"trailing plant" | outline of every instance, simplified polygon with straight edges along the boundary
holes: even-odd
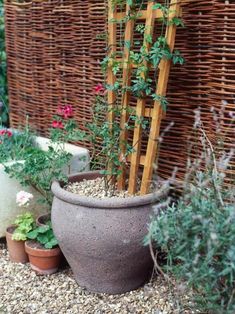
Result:
[[[150,245],[151,251],[154,258],[156,267],[160,272],[165,271],[164,276],[169,280],[167,273],[171,273],[181,282],[185,283],[185,288],[192,288],[194,297],[193,301],[197,310],[206,313],[231,314],[235,312],[235,291],[234,287],[235,277],[235,192],[234,186],[226,186],[225,171],[228,167],[234,152],[230,151],[216,158],[216,151],[203,129],[199,126],[203,148],[201,158],[190,164],[184,184],[184,192],[179,201],[175,202],[164,211],[157,214],[153,219],[149,227],[149,233],[144,242]],[[167,264],[161,269],[154,255],[153,244],[157,247],[157,255],[160,249],[166,253]],[[198,170],[201,166],[205,170]]]
[[[30,240],[34,240],[44,246],[45,249],[51,249],[57,246],[58,246],[58,242],[53,232],[51,223],[49,220],[46,225],[38,227],[36,227],[31,231],[27,233],[27,238]]]
[[[5,43],[5,33],[4,12],[4,1],[0,0],[0,119],[3,124],[6,125],[8,124],[8,102],[7,81],[7,70],[6,72],[7,66],[6,58]]]

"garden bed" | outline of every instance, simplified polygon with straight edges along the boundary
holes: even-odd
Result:
[[[88,292],[77,285],[74,279],[70,268],[63,269],[62,271],[51,276],[38,276],[31,270],[29,265],[14,264],[9,261],[8,253],[4,244],[0,244],[0,313],[15,313],[28,314],[37,313],[44,314],[48,313],[52,314],[63,313],[94,313],[99,314],[124,313],[141,313],[146,314],[154,313],[162,314],[179,313],[175,295],[171,292],[178,289],[174,285],[173,290],[169,290],[168,284],[159,277],[153,279],[151,283],[135,291],[120,295],[93,294]],[[185,296],[181,300],[184,305],[188,304],[189,298]],[[182,313],[195,313],[191,310],[185,309]]]

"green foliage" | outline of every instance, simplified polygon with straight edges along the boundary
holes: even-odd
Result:
[[[33,144],[33,136],[31,135],[29,130],[27,126],[22,130],[17,132],[12,131],[14,132],[8,131],[11,133],[8,133],[0,135],[0,162],[3,163],[14,160],[16,161],[25,159],[27,152],[27,150],[31,148]],[[10,137],[9,134],[13,134]]]
[[[67,177],[62,170],[64,166],[68,164],[71,158],[71,154],[66,152],[62,147],[59,148],[50,146],[48,150],[44,151],[37,147],[33,147],[27,148],[27,154],[25,157],[25,161],[22,163],[17,162],[9,166],[7,165],[5,166],[5,170],[10,176],[15,178],[24,186],[28,186],[30,185],[40,192],[43,197],[43,200],[51,206],[53,197],[51,191],[51,185],[54,179],[61,180],[67,183]]]
[[[6,156],[7,150],[10,149],[10,156],[14,157],[15,152],[17,152],[17,157],[13,160],[19,160],[23,158],[24,162],[16,162],[10,165],[5,163],[5,170],[10,176],[15,178],[24,186],[33,186],[42,196],[42,201],[47,204],[51,205],[53,197],[51,190],[51,185],[54,180],[59,180],[66,183],[68,179],[64,170],[66,165],[68,165],[72,155],[65,150],[65,143],[72,141],[76,142],[85,138],[85,133],[77,128],[77,124],[74,120],[67,117],[65,118],[58,114],[54,118],[53,124],[55,127],[50,128],[50,138],[51,142],[47,150],[43,150],[35,145],[30,145],[31,141],[28,141],[29,130],[25,133],[20,133],[16,137],[13,136],[0,145],[0,158],[1,156],[1,147],[3,151],[3,156]]]
[[[197,308],[203,313],[231,314],[235,313],[235,292],[234,288],[235,276],[235,212],[234,191],[233,186],[229,188],[225,186],[223,173],[217,173],[216,167],[207,168],[204,172],[197,171],[193,183],[187,182],[187,188],[179,202],[172,205],[164,212],[154,218],[149,228],[149,233],[146,239],[146,244],[153,241],[159,247],[167,254],[167,264],[164,269],[167,272],[173,273],[177,279],[182,280],[187,282],[188,287],[193,288],[195,298],[194,302]]]
[[[113,91],[115,95],[115,99],[113,103],[108,103],[107,94],[102,90],[96,98],[96,102],[93,108],[94,121],[87,126],[91,133],[90,141],[94,143],[99,139],[102,144],[102,150],[99,156],[105,156],[103,163],[94,153],[93,163],[96,165],[99,162],[104,164],[106,169],[104,173],[115,177],[120,174],[122,167],[127,161],[128,156],[135,151],[136,142],[131,146],[127,139],[123,139],[121,135],[125,130],[133,130],[136,126],[140,126],[148,135],[149,121],[138,116],[129,105],[123,108],[123,97],[126,92],[133,97],[140,99],[152,98],[152,101],[158,102],[166,112],[168,103],[166,97],[155,93],[156,87],[156,79],[159,69],[159,65],[162,60],[171,60],[175,64],[183,64],[183,59],[179,51],[171,51],[163,34],[164,34],[169,21],[169,16],[172,12],[169,5],[156,3],[153,6],[153,10],[158,9],[162,11],[163,18],[159,20],[159,28],[162,29],[160,36],[156,38],[156,34],[152,35],[147,33],[152,33],[150,29],[146,29],[145,24],[135,24],[134,30],[140,34],[139,39],[133,42],[126,41],[124,36],[126,23],[131,20],[135,21],[141,13],[141,10],[146,8],[146,2],[141,0],[137,1],[127,0],[111,0],[114,10],[116,6],[117,11],[124,11],[127,3],[130,7],[129,12],[119,20],[115,18],[108,22],[119,24],[120,28],[117,38],[117,43],[118,49],[114,52],[110,52],[111,47],[107,47],[107,54],[101,63],[101,67],[104,74],[110,69],[115,77],[114,84],[104,84],[106,91]],[[132,69],[132,74],[130,79],[130,83],[122,77],[123,68],[130,66]],[[172,18],[170,23],[181,27],[182,23],[179,18]],[[106,118],[107,114],[112,115],[113,119],[112,123],[108,122],[104,119],[100,118],[103,114]],[[127,117],[124,125],[120,126],[120,117],[124,115]],[[128,54],[129,58],[125,59]]]
[[[31,231],[27,233],[27,238],[31,240],[35,240],[36,241],[42,245],[47,249],[51,249],[57,246],[58,246],[58,242],[54,234],[52,228],[50,220],[46,225],[42,226],[36,227]]]
[[[7,82],[7,72],[6,68],[7,68],[6,58],[5,43],[5,34],[4,13],[4,1],[0,0],[0,122],[2,122],[5,126],[8,122],[8,103]]]
[[[28,212],[25,213],[20,215],[19,215],[15,221],[14,220],[14,225],[16,225],[17,226],[13,234],[12,239],[18,241],[24,241],[27,239],[27,235],[33,228],[35,223],[34,220],[32,213]]]

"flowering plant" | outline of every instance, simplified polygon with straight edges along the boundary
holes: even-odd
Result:
[[[55,116],[54,116],[49,130],[50,134],[50,143],[47,151],[45,151],[35,145],[31,145],[34,141],[34,137],[30,135],[30,131],[27,126],[27,138],[25,138],[25,133],[14,134],[10,136],[9,130],[3,130],[2,133],[3,141],[0,145],[0,157],[1,155],[1,146],[4,153],[3,162],[7,160],[6,158],[9,148],[12,152],[21,151],[21,154],[17,153],[17,158],[11,158],[17,161],[10,165],[5,164],[5,171],[18,180],[22,185],[27,186],[29,185],[35,188],[42,196],[42,201],[50,206],[53,198],[51,191],[51,185],[54,179],[66,182],[67,178],[63,171],[64,167],[68,164],[71,158],[71,154],[65,151],[65,143],[73,141],[78,141],[84,138],[85,133],[78,129],[77,124],[73,118],[73,110],[72,106],[68,105],[66,106],[59,106]],[[20,160],[20,156],[25,162],[16,162]],[[22,201],[28,198],[23,195]],[[30,141],[27,140],[29,136]]]
[[[28,148],[32,146],[32,137],[28,129],[28,127],[27,126],[24,130],[20,130],[17,132],[11,130],[6,128],[0,129],[0,161],[1,163],[13,160],[20,160],[24,159],[25,152],[26,152]]]
[[[18,241],[25,241],[27,238],[27,233],[31,231],[33,228],[35,223],[34,220],[33,214],[30,212],[26,212],[16,217],[18,218],[14,221],[14,226],[15,224],[16,228],[13,233],[12,239]],[[26,208],[30,205],[30,201],[32,200],[34,196],[32,194],[25,191],[21,191],[17,193],[16,198],[16,202],[19,207]]]
[[[21,191],[17,193],[16,199],[16,203],[17,203],[19,207],[28,206],[30,202],[30,200],[32,200],[34,196],[30,193],[23,191]]]

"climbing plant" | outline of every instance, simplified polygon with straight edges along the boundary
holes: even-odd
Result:
[[[176,1],[165,1],[161,2],[157,1],[129,0],[109,0],[109,27],[107,53],[101,64],[105,79],[105,83],[101,84],[97,91],[96,103],[94,107],[95,124],[89,124],[94,135],[93,139],[99,136],[103,144],[101,153],[105,158],[105,173],[110,177],[116,178],[120,189],[126,189],[125,171],[128,161],[138,155],[134,164],[140,164],[140,150],[141,134],[143,133],[149,136],[153,117],[150,111],[156,107],[161,107],[159,114],[166,113],[168,102],[163,89],[158,93],[158,81],[167,85],[169,66],[170,62],[182,64],[184,60],[179,51],[173,49],[174,43],[174,34],[170,43],[169,33],[174,33],[177,26],[184,26],[179,14],[179,6]],[[108,116],[108,121],[104,117],[99,129],[96,128],[97,120],[105,111]],[[146,102],[151,104],[147,115],[145,108]],[[128,192],[135,193],[137,187],[133,187]],[[136,186],[137,174],[133,180],[133,186]],[[138,167],[134,166],[135,173],[139,172]],[[130,133],[135,134],[130,141]],[[157,33],[154,27],[157,23]],[[137,102],[137,106],[132,105]],[[161,71],[161,79],[159,74]]]
[[[7,124],[8,122],[8,103],[7,82],[7,76],[6,71],[7,65],[6,61],[5,40],[5,36],[4,15],[4,1],[0,0],[0,123]]]

